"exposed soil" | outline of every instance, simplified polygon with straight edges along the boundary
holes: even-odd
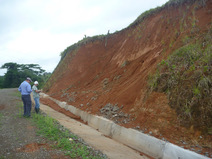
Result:
[[[154,14],[143,20],[143,22],[132,26],[117,33],[108,36],[101,40],[88,42],[73,52],[66,55],[55,70],[45,87],[45,92],[52,97],[65,102],[90,113],[109,117],[120,125],[130,128],[134,128],[145,133],[147,133],[159,138],[173,143],[201,154],[212,157],[212,135],[203,133],[192,126],[188,128],[184,127],[179,121],[175,110],[171,109],[166,94],[155,92],[149,94],[147,82],[150,75],[154,73],[158,63],[165,59],[176,49],[184,45],[184,42],[187,37],[197,40],[211,28],[212,18],[212,1],[207,1],[206,6],[199,6],[197,1],[191,5],[187,3],[177,6],[171,6],[162,10],[158,13]],[[101,112],[100,110],[109,104],[118,106],[121,112],[110,115]],[[122,119],[116,117],[121,113],[123,114]],[[123,118],[126,114],[126,120]]]
[[[0,159],[24,159],[35,158],[44,159],[48,158],[49,159],[59,159],[64,158],[68,159],[69,157],[65,156],[62,152],[51,147],[51,146],[55,144],[51,142],[40,136],[37,136],[36,133],[37,129],[28,118],[20,117],[20,109],[24,109],[17,104],[21,102],[21,100],[13,94],[17,92],[17,89],[0,89],[0,133]]]

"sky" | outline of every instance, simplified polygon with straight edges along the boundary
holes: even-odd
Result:
[[[112,33],[123,29],[130,25],[140,14],[148,10],[165,4],[168,0],[0,0],[0,68],[4,63],[13,62],[20,64],[39,64],[42,68],[48,72],[52,72],[57,65],[60,59],[60,53],[66,49],[69,46],[83,39],[84,35],[89,36],[93,36],[103,34],[107,34],[108,30]],[[2,76],[6,73],[6,69],[0,69],[0,75]]]

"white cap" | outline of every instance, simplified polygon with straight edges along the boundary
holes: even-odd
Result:
[[[34,84],[39,84],[38,81],[35,81]]]

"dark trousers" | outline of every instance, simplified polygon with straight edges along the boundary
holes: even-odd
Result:
[[[31,116],[31,108],[32,106],[31,99],[30,95],[22,95],[22,99],[24,107],[24,116],[28,116],[27,117]]]

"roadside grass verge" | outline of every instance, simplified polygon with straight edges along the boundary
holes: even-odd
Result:
[[[38,129],[37,134],[55,143],[52,147],[64,151],[65,155],[66,155],[72,158],[89,159],[107,159],[106,155],[103,154],[99,151],[94,149],[88,145],[80,138],[73,134],[67,129],[60,125],[59,122],[52,118],[48,116],[44,113],[42,112],[38,114],[34,113],[32,107],[32,112],[31,114],[32,118],[28,118]],[[18,117],[23,118],[23,106],[21,102],[17,102],[17,108],[19,109],[18,116]],[[13,94],[16,96],[19,96],[19,92]],[[0,121],[1,119],[1,113],[0,115]]]
[[[44,114],[39,114],[33,113],[32,115],[32,119],[36,126],[39,129],[37,133],[42,136],[43,136],[48,139],[53,141],[57,144],[56,145],[52,147],[58,148],[64,151],[66,155],[71,157],[72,158],[92,159],[100,159],[105,158],[107,157],[101,154],[100,156],[100,152],[94,150],[83,142],[83,141],[62,126],[54,119]]]

